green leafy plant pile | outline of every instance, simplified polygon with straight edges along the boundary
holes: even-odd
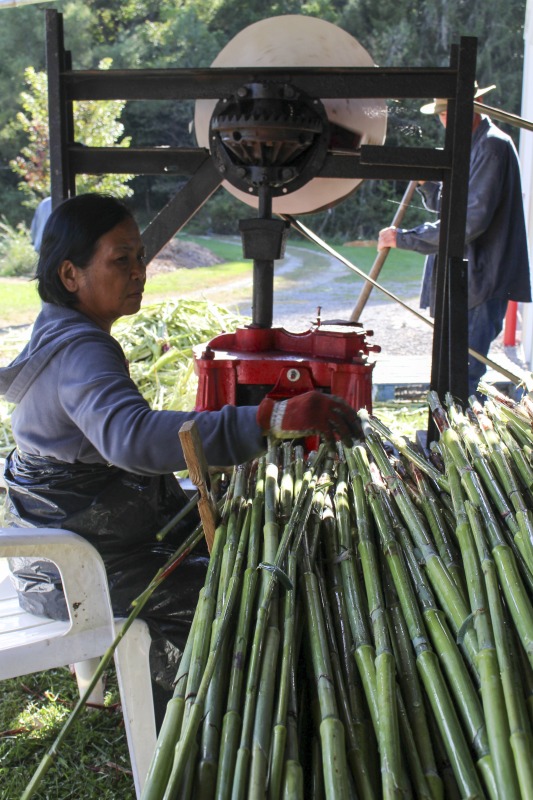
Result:
[[[219,333],[229,332],[246,323],[248,319],[236,314],[223,306],[200,300],[181,299],[174,301],[147,306],[132,317],[124,318],[113,328],[113,333],[122,345],[130,366],[130,375],[147,401],[156,410],[192,410],[195,402],[197,381],[193,368],[193,347],[209,340]]]

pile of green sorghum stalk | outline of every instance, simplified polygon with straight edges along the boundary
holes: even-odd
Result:
[[[488,402],[463,409],[448,399],[445,408],[431,392],[428,398],[440,435],[426,452],[389,431],[376,419],[361,411],[366,437],[351,448],[322,446],[305,458],[301,446],[273,443],[265,458],[235,470],[213,548],[205,582],[142,797],[146,800],[221,798],[329,798],[487,798],[505,800],[533,797],[533,527],[532,406],[527,399],[517,404],[488,389]]]

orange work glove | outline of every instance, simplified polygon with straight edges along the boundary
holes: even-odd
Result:
[[[342,399],[316,391],[310,391],[303,394],[279,401],[266,397],[260,404],[257,413],[257,420],[264,433],[280,439],[295,438],[317,434],[324,436],[327,440],[340,440],[347,444],[352,444],[353,439],[363,438],[362,428],[355,410]]]

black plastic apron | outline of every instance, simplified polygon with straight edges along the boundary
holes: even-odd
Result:
[[[3,525],[21,527],[55,527],[70,530],[86,538],[100,553],[106,567],[113,609],[116,616],[127,616],[131,602],[142,593],[156,573],[200,520],[196,511],[191,513],[159,543],[154,535],[187,504],[187,498],[174,475],[148,476],[133,474],[112,466],[64,463],[14,450],[6,459],[4,476],[8,491]],[[153,638],[162,635],[181,650],[185,642],[201,588],[204,582],[208,559],[207,549],[203,541],[165,580],[152,596],[140,616],[149,622]],[[67,613],[59,574],[55,565],[45,560],[18,558],[9,560],[22,607],[33,613],[64,620]]]

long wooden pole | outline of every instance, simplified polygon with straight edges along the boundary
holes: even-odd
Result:
[[[396,211],[391,225],[397,227],[401,224],[406,210],[408,208],[417,185],[417,181],[411,181],[408,185],[401,201]],[[356,305],[350,317],[350,321],[354,322],[359,321],[361,314],[373,288],[373,284],[369,281],[365,281],[361,291]],[[376,281],[391,249],[388,247],[379,251],[369,273],[369,277]]]

